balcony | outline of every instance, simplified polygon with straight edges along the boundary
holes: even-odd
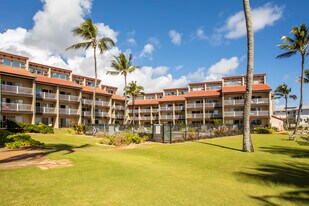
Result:
[[[175,119],[185,119],[185,115],[175,115]]]
[[[65,108],[60,108],[59,110],[59,114],[62,115],[79,115],[79,113],[77,109]]]
[[[152,113],[158,113],[159,111],[159,109],[152,109]]]
[[[241,100],[224,100],[224,104],[227,106],[232,105],[239,106],[243,106],[244,104],[244,99],[239,99]],[[269,103],[269,99],[267,98],[256,98],[251,100],[251,104],[256,104],[254,105],[258,104],[260,105],[263,104],[267,104]]]
[[[82,104],[87,105],[92,105],[92,100],[88,99],[82,99]]]
[[[2,102],[2,110],[5,111],[22,112],[31,112],[32,110],[32,104],[15,103],[8,103]]]
[[[56,100],[56,94],[54,93],[40,92],[36,94],[36,97],[40,99],[49,100]]]
[[[95,112],[95,116],[98,117],[109,117],[109,114],[106,112]]]
[[[79,100],[79,97],[78,96],[70,95],[60,94],[59,97],[60,101],[76,102],[80,101]]]
[[[56,109],[53,107],[36,107],[36,113],[41,114],[56,114]]]
[[[269,111],[265,110],[260,110],[262,111],[251,111],[250,116],[257,117],[268,117],[269,115]]]
[[[222,116],[222,114],[220,113],[206,113],[205,116],[205,118],[221,118]]]
[[[187,108],[203,108],[203,103],[188,103],[187,106]]]
[[[82,112],[83,116],[84,117],[91,117],[91,111],[84,111]]]
[[[95,103],[96,106],[107,107],[111,106],[110,105],[109,102],[100,100],[96,100]],[[92,101],[91,102],[92,104]]]
[[[181,111],[185,110],[185,107],[183,106],[175,106],[175,111]]]
[[[173,115],[161,115],[160,119],[163,120],[172,120],[173,119]]]
[[[220,102],[213,102],[211,103],[205,103],[205,108],[211,108],[222,107],[222,103]]]
[[[252,101],[252,104],[269,104],[269,99],[267,98],[255,98],[257,99],[252,99],[251,103]]]
[[[124,115],[114,115],[114,118],[117,119],[124,119]]]
[[[188,113],[187,118],[194,118],[192,119],[197,118],[195,119],[203,118],[203,114],[201,113],[196,113],[194,114],[189,114]]]
[[[124,106],[119,105],[115,105],[115,109],[118,110],[124,110]]]
[[[243,111],[228,111],[230,112],[226,112],[224,113],[225,117],[243,117]]]
[[[149,109],[140,109],[140,113],[150,113],[151,110]]]
[[[161,106],[160,111],[173,111],[173,107],[162,107]]]
[[[14,94],[29,95],[33,95],[33,89],[28,87],[16,86],[2,84],[1,87],[3,95],[4,94]]]
[[[139,117],[139,120],[151,120],[151,117],[149,116],[145,116],[143,117]]]

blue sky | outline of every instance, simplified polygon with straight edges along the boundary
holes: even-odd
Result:
[[[242,1],[213,1],[158,0],[154,1],[146,0],[135,0],[129,1],[115,0],[111,1],[69,0],[47,0],[43,1],[35,0],[20,1],[2,0],[2,10],[0,14],[0,50],[28,55],[33,61],[60,66],[71,69],[75,72],[93,76],[91,52],[75,51],[66,52],[65,48],[80,40],[73,38],[70,31],[72,27],[76,26],[86,18],[91,18],[99,25],[101,34],[113,38],[116,42],[116,48],[99,58],[99,75],[105,83],[123,87],[122,77],[112,77],[104,75],[109,68],[111,58],[120,52],[133,53],[134,57],[134,64],[143,68],[130,76],[130,80],[136,80],[145,87],[147,91],[157,90],[168,87],[183,86],[189,82],[193,82],[219,78],[223,76],[245,74],[246,68],[246,39],[243,32]],[[256,0],[251,2],[255,28],[255,73],[266,73],[268,83],[274,88],[284,82],[291,86],[294,94],[299,94],[299,85],[294,81],[300,72],[300,54],[291,58],[278,60],[275,57],[282,52],[276,46],[280,41],[281,35],[290,35],[289,31],[293,26],[308,22],[307,10],[309,3],[305,0],[280,0],[274,1]],[[309,105],[309,95],[305,95],[305,102]],[[305,94],[308,89],[308,85],[305,86]],[[299,103],[290,101],[292,105]],[[305,65],[309,68],[307,59]]]

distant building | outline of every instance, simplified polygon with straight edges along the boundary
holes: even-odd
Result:
[[[309,126],[309,106],[303,106],[300,117],[301,118],[300,125],[305,126]],[[291,124],[293,124],[296,122],[298,109],[297,107],[289,107],[288,110],[288,119]],[[275,109],[274,111],[274,115],[282,119],[286,119],[286,117],[285,108],[281,109]]]

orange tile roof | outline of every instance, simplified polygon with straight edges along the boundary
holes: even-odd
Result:
[[[1,74],[5,74],[21,76],[31,78],[35,78],[35,76],[30,72],[22,68],[16,68],[0,64],[0,72]]]
[[[194,91],[190,92],[185,95],[185,98],[196,97],[204,97],[215,96],[219,96],[221,95],[221,91],[220,93],[221,90],[208,90],[206,91]]]
[[[84,92],[93,93],[94,91],[94,87],[86,86],[82,86],[82,91]],[[96,88],[96,92],[97,94],[101,94],[110,96],[113,95],[99,88]]]
[[[72,87],[80,89],[82,88],[82,86],[74,83],[68,80],[59,79],[55,78],[50,78],[45,76],[41,76],[37,75],[36,77],[36,81],[40,83],[50,84],[53,85],[55,84],[61,86]]]
[[[246,88],[245,84],[244,86],[224,86],[222,89],[222,93],[228,93],[241,92],[245,92]],[[256,84],[252,86],[252,91],[270,91],[271,89],[269,85],[265,84]]]
[[[154,105],[159,104],[158,99],[148,99],[144,100],[135,100],[135,105]],[[134,104],[133,103],[132,100],[129,104],[130,105]]]
[[[113,96],[112,94],[112,99],[116,100],[125,101],[124,97],[123,97],[119,95],[114,94]]]
[[[165,96],[160,99],[157,100],[160,102],[166,102],[181,101],[185,101],[185,95],[172,95],[170,96]]]

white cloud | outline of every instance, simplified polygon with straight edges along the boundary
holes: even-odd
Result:
[[[182,38],[182,34],[181,34],[174,30],[170,30],[169,33],[169,37],[170,37],[173,44],[177,45],[181,45]]]
[[[219,76],[230,74],[239,66],[239,61],[238,57],[232,57],[229,59],[223,58],[218,62],[212,65],[208,70],[208,75]]]
[[[144,47],[141,53],[140,52],[140,57],[150,57],[151,59],[152,53],[153,53],[155,49],[153,45],[151,43],[147,43]]]
[[[183,68],[183,65],[177,65],[179,66],[175,66],[175,70],[178,71]]]
[[[270,26],[272,25],[283,16],[283,7],[281,7],[268,3],[264,5],[263,6],[252,9],[251,11],[253,27],[254,31],[256,32],[266,27],[266,26]],[[241,11],[233,15],[228,18],[225,25],[222,29],[225,33],[225,38],[232,39],[240,38],[241,37],[246,35],[246,29],[244,15],[243,11]]]
[[[204,28],[203,27],[199,27],[196,31],[196,37],[201,40],[207,40],[208,38],[205,33],[204,30]]]
[[[128,38],[127,41],[128,44],[132,46],[136,46],[137,44],[135,39],[133,38]]]

